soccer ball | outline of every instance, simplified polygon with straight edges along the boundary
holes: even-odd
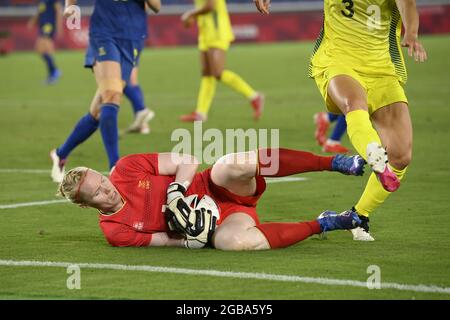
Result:
[[[220,218],[220,210],[218,206],[214,200],[209,196],[207,195],[202,196],[204,197],[200,197],[196,194],[195,194],[187,196],[184,200],[192,209],[196,210],[202,208],[206,209],[208,213],[208,211],[210,211],[212,216],[217,218],[217,222]]]

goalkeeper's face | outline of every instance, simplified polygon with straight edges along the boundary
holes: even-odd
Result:
[[[103,212],[108,213],[116,212],[121,207],[123,202],[120,194],[118,191],[108,178],[97,172],[92,170],[88,170],[84,179],[79,186],[79,198],[83,206],[87,206],[95,208]]]

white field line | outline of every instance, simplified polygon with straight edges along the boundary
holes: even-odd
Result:
[[[318,277],[309,277],[286,275],[282,275],[263,273],[254,273],[226,271],[193,269],[163,267],[144,265],[127,265],[115,264],[93,263],[76,263],[62,262],[40,261],[28,261],[0,260],[0,266],[15,267],[56,267],[65,268],[75,265],[81,268],[92,269],[149,272],[166,273],[201,276],[207,276],[227,278],[248,279],[302,283],[308,283],[335,286],[342,286],[368,288],[367,283],[362,281],[339,279],[324,278]],[[406,291],[433,293],[439,293],[450,294],[450,287],[441,287],[433,285],[414,285],[384,282],[386,283],[381,283],[381,289],[390,289]]]
[[[31,202],[17,203],[10,204],[0,205],[0,209],[11,209],[23,207],[34,206],[40,206],[54,204],[62,203],[66,203],[68,201],[63,199],[57,200],[48,200]],[[39,173],[37,174],[46,173],[50,173],[50,170],[30,169],[0,169],[0,173]],[[283,177],[281,178],[270,178],[265,181],[269,184],[272,183],[291,182],[300,181],[304,181],[308,178],[296,177]]]
[[[41,201],[31,202],[19,203],[3,205],[0,205],[0,209],[10,209],[22,207],[35,206],[39,206],[53,204],[64,203],[68,203],[68,201],[64,199],[59,199],[61,200],[51,200]]]

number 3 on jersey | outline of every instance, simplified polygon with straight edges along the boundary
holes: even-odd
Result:
[[[353,8],[354,4],[355,3],[351,0],[342,0],[342,2],[345,6],[345,9],[343,10],[341,10],[341,12],[344,16],[348,18],[352,18],[354,14],[355,13]]]

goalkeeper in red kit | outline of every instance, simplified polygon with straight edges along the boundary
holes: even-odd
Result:
[[[266,186],[265,177],[281,177],[305,172],[320,171],[334,171],[349,175],[362,175],[365,162],[360,156],[337,155],[330,157],[319,156],[308,152],[278,148],[228,154],[222,157],[211,167],[201,172],[197,172],[198,164],[194,156],[165,153],[135,154],[124,157],[119,160],[108,178],[96,171],[85,167],[77,167],[67,172],[59,186],[59,194],[81,207],[91,207],[98,210],[100,227],[111,246],[174,246],[192,248],[201,248],[207,245],[222,250],[256,250],[281,248],[295,244],[315,234],[340,229],[351,229],[357,227],[361,222],[356,214],[340,214],[330,211],[325,211],[315,220],[303,222],[281,223],[260,223],[256,208],[259,199],[265,191]],[[192,199],[202,199],[198,205],[192,206]]]

